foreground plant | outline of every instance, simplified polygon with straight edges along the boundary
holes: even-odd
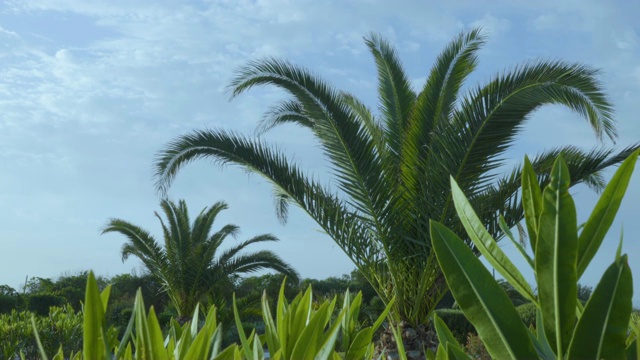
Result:
[[[177,138],[160,153],[156,166],[159,191],[166,191],[181,168],[192,161],[206,157],[220,164],[232,164],[261,175],[275,186],[278,217],[285,221],[289,205],[294,204],[310,215],[350,258],[387,305],[395,297],[392,317],[415,326],[427,323],[447,289],[431,244],[428,221],[433,218],[460,234],[465,231],[455,214],[449,184],[450,173],[467,195],[492,237],[499,240],[504,234],[500,228],[498,214],[502,214],[509,228],[523,220],[523,211],[519,200],[520,166],[498,179],[493,171],[504,164],[504,155],[526,122],[539,107],[550,104],[564,105],[586,119],[598,138],[616,136],[611,107],[596,77],[596,71],[582,65],[553,61],[531,62],[495,76],[489,83],[461,92],[465,81],[477,65],[476,54],[485,42],[477,29],[454,38],[438,57],[424,85],[416,93],[391,44],[375,34],[367,37],[366,43],[374,58],[378,72],[379,104],[376,113],[353,95],[335,89],[306,69],[281,60],[271,59],[251,62],[239,71],[231,86],[234,96],[260,85],[273,85],[287,91],[293,98],[277,104],[268,112],[259,130],[266,130],[278,125],[291,123],[309,130],[315,137],[331,165],[335,188],[317,181],[276,147],[257,139],[222,130],[201,130]],[[539,174],[537,181],[545,184],[555,156],[562,153],[572,174],[570,185],[584,182],[598,189],[603,184],[599,171],[624,160],[637,146],[617,152],[607,149],[581,150],[569,145],[541,153],[531,163]]]
[[[276,318],[273,318],[265,292],[262,299],[262,308],[265,327],[264,341],[273,360],[333,359],[338,360],[349,360],[372,359],[374,355],[373,335],[386,319],[391,306],[387,306],[372,326],[358,329],[358,318],[362,301],[362,294],[358,293],[352,301],[349,291],[345,293],[342,307],[337,316],[333,318],[337,298],[335,295],[332,301],[325,301],[316,308],[312,300],[313,296],[310,286],[304,293],[298,294],[290,304],[284,296],[284,282],[280,291],[276,309]],[[235,318],[242,346],[247,359],[263,359],[262,345],[254,332],[248,338],[242,328],[234,300],[234,308]],[[336,342],[340,335],[344,352],[336,352]]]
[[[334,319],[337,296],[331,301],[325,301],[316,307],[312,300],[312,292],[310,286],[304,294],[300,294],[289,304],[284,296],[284,282],[278,299],[275,321],[271,314],[266,294],[262,298],[263,319],[266,327],[265,334],[260,336],[253,332],[247,337],[244,331],[235,300],[233,306],[236,324],[241,344],[233,344],[222,350],[222,326],[217,321],[216,307],[211,306],[205,319],[201,321],[199,305],[195,308],[191,321],[181,325],[175,319],[171,320],[168,332],[164,337],[153,307],[147,313],[140,290],[136,296],[133,312],[124,334],[120,338],[116,329],[107,326],[105,317],[110,291],[110,286],[100,293],[94,275],[90,272],[88,276],[84,306],[82,341],[82,350],[64,352],[62,343],[53,360],[102,359],[106,360],[119,359],[129,360],[136,359],[182,360],[195,359],[224,360],[264,360],[263,346],[267,346],[274,360],[324,359],[347,360],[372,359],[374,347],[372,340],[374,333],[386,318],[390,309],[389,305],[372,326],[358,329],[357,320],[362,300],[361,292],[352,299],[347,291],[342,307]],[[47,351],[43,348],[37,323],[32,318],[32,326],[42,359],[48,359]],[[337,352],[335,346],[338,336],[342,336],[343,352]]]
[[[569,191],[570,181],[569,170],[562,157],[558,157],[553,167],[549,184],[541,191],[532,167],[526,158],[522,178],[522,194],[526,221],[533,257],[529,256],[511,234],[507,225],[502,221],[502,229],[521,252],[534,271],[538,288],[537,297],[520,272],[506,256],[481,221],[460,188],[452,178],[451,184],[456,210],[473,244],[495,269],[518,291],[537,306],[538,311],[535,329],[529,329],[519,320],[516,310],[505,293],[489,272],[460,238],[445,226],[435,221],[431,222],[432,241],[438,260],[453,295],[462,310],[475,327],[488,352],[496,359],[608,359],[639,358],[637,322],[632,322],[631,330],[636,333],[632,338],[627,336],[632,308],[633,283],[626,254],[621,254],[622,238],[614,261],[607,269],[584,307],[578,300],[577,283],[598,250],[615,217],[630,180],[639,152],[636,151],[621,165],[604,191],[581,232],[578,232],[575,207]],[[441,325],[438,334],[440,345],[437,355],[442,358],[457,359],[466,358],[459,345]]]

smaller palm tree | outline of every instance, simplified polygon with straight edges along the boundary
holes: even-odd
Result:
[[[158,278],[178,313],[179,318],[183,321],[188,320],[199,302],[209,302],[213,299],[220,299],[220,294],[228,292],[229,288],[240,275],[264,269],[271,269],[297,280],[298,276],[296,271],[273,252],[265,250],[251,253],[240,253],[248,246],[255,243],[279,240],[271,234],[264,234],[256,236],[224,251],[216,258],[217,253],[225,239],[229,236],[235,237],[240,229],[236,225],[227,224],[218,231],[211,234],[213,224],[216,217],[221,211],[228,208],[227,203],[219,202],[203,210],[191,224],[185,200],[181,200],[176,204],[169,200],[162,200],[161,207],[167,219],[166,223],[156,211],[155,215],[160,220],[164,238],[164,248],[149,233],[140,227],[121,219],[111,219],[102,233],[116,232],[125,236],[128,240],[121,249],[123,263],[131,255],[138,257],[151,273]]]

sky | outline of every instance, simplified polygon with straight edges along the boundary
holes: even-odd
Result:
[[[119,252],[125,238],[117,234],[100,235],[109,218],[123,218],[160,236],[160,226],[153,212],[159,210],[159,198],[154,188],[153,163],[158,152],[171,140],[194,129],[221,128],[251,136],[264,112],[284,94],[273,88],[257,88],[231,100],[227,86],[238,68],[250,61],[271,56],[289,60],[308,68],[339,88],[352,92],[371,107],[376,108],[376,78],[374,62],[362,39],[373,31],[393,42],[415,87],[420,88],[438,52],[457,34],[481,26],[489,41],[479,53],[479,65],[465,88],[486,82],[496,74],[522,63],[543,59],[580,62],[602,70],[599,77],[614,105],[619,135],[616,145],[607,140],[602,145],[620,148],[640,140],[640,26],[637,21],[640,5],[638,1],[464,1],[291,0],[137,1],[8,0],[0,2],[0,281],[19,290],[26,277],[55,277],[90,269],[106,277],[143,269],[133,257],[123,263]],[[278,235],[280,242],[252,248],[274,250],[305,277],[322,278],[349,273],[354,267],[338,247],[302,211],[292,208],[286,226],[276,219],[271,186],[259,177],[232,167],[222,168],[201,160],[182,169],[168,194],[174,200],[185,199],[193,214],[222,199],[230,206],[217,219],[217,229],[230,222],[241,227],[240,241],[264,232]],[[535,112],[505,159],[509,164],[553,146],[572,144],[588,149],[600,144],[585,120],[561,107],[551,106]],[[636,172],[611,231],[581,282],[594,286],[614,257],[622,228],[625,235],[623,251],[629,253],[635,288],[640,290],[640,175]],[[307,171],[330,180],[320,148],[308,132],[286,125],[267,134],[264,139],[285,151]],[[598,197],[583,185],[572,189],[578,209],[579,222],[585,221]],[[519,255],[505,244],[504,250],[515,259]],[[634,305],[640,305],[640,295],[634,295]]]

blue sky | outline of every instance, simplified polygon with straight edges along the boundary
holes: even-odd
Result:
[[[338,87],[359,95],[370,107],[375,107],[376,80],[373,61],[361,38],[370,32],[379,32],[394,43],[415,86],[422,84],[436,55],[455,34],[481,25],[490,39],[479,55],[480,65],[468,85],[489,80],[493,74],[521,63],[538,59],[558,59],[581,62],[602,70],[601,79],[615,106],[620,147],[640,140],[640,29],[636,18],[640,3],[633,1],[402,1],[357,0],[353,1],[277,0],[241,1],[111,1],[32,0],[2,2],[0,8],[0,282],[18,288],[27,276],[54,277],[91,268],[101,275],[116,275],[141,266],[134,258],[122,264],[119,251],[124,239],[116,234],[99,235],[109,217],[122,217],[159,235],[159,226],[153,214],[160,203],[153,186],[153,161],[156,153],[170,140],[193,129],[223,128],[251,135],[266,108],[284,95],[271,88],[256,89],[230,101],[226,88],[236,68],[253,59],[269,56],[283,57],[313,70]],[[193,212],[223,199],[231,208],[220,215],[217,225],[234,223],[242,228],[241,239],[269,231],[282,240],[268,246],[297,268],[303,276],[320,278],[349,272],[354,266],[303,212],[292,209],[287,226],[280,225],[274,213],[271,187],[261,179],[234,168],[220,169],[203,160],[184,168],[168,194],[174,199],[184,198]],[[514,162],[543,149],[570,143],[587,149],[598,144],[586,122],[561,107],[548,107],[535,113],[506,160]],[[636,287],[640,289],[640,223],[640,174],[635,174],[615,225],[582,282],[592,286],[612,260],[623,223]],[[327,166],[310,134],[292,127],[281,127],[265,137],[282,148],[307,169],[326,179]],[[597,196],[582,186],[574,189],[580,220],[585,221]]]

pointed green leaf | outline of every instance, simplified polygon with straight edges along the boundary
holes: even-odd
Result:
[[[456,301],[470,322],[474,325],[490,354],[496,359],[516,359],[535,358],[536,354],[526,329],[523,323],[513,319],[519,319],[518,313],[507,296],[489,272],[466,244],[450,230],[438,222],[431,221],[430,226],[432,243],[439,263],[452,293]]]
[[[606,187],[592,212],[581,233],[578,240],[579,247],[578,252],[578,278],[582,275],[599,248],[606,234],[614,220],[629,183],[632,174],[640,151],[636,151],[623,162]]]
[[[499,247],[496,241],[486,229],[481,221],[476,214],[466,197],[453,178],[450,178],[453,199],[457,213],[470,238],[476,247],[491,265],[520,293],[529,300],[536,304],[537,300],[530,286],[524,277]]]
[[[439,344],[436,351],[435,358],[437,360],[448,360],[448,354],[446,348],[441,344]]]
[[[386,307],[371,328],[374,333],[382,324],[387,317],[393,306],[395,302],[395,297],[389,301],[389,302]]]
[[[150,351],[153,359],[163,360],[168,359],[168,357],[164,347],[164,342],[161,329],[153,306],[151,306],[147,319],[147,324],[149,332],[149,339]]]
[[[539,356],[543,359],[555,360],[556,358],[555,354],[548,341],[546,336],[544,332],[544,328],[543,324],[542,315],[540,308],[536,308],[536,334],[538,343],[540,346],[536,346]]]
[[[64,360],[64,354],[63,349],[61,344],[59,348],[59,349],[55,356],[51,359],[54,360]]]
[[[349,343],[348,349],[345,353],[344,360],[349,360],[362,359],[367,351],[368,348],[371,343],[373,335],[372,328],[368,327],[358,332],[357,332],[357,333]]]
[[[248,340],[244,331],[237,307],[236,303],[235,292],[232,297],[233,303],[232,301],[233,308],[234,318],[239,338],[246,357],[250,359],[252,354],[251,345]]]
[[[106,313],[112,285],[110,283],[100,294],[101,299],[103,307],[103,312]]]
[[[434,326],[437,334],[439,343],[446,347],[450,343],[459,348],[460,346],[459,344],[450,330],[441,318],[434,312],[433,317]]]
[[[471,358],[461,349],[457,346],[452,343],[448,342],[446,346],[447,350],[447,358],[450,360],[471,360]]]
[[[124,356],[127,346],[131,344],[129,340],[133,331],[135,316],[135,310],[131,314],[127,327],[121,339],[116,353],[114,358],[118,359]],[[135,304],[134,307],[135,309]]]
[[[504,218],[501,214],[499,217],[499,226],[505,235],[525,259],[532,269],[536,268],[535,267],[533,260],[527,253],[526,251],[520,243],[520,242],[516,241],[513,234],[506,223]]]
[[[401,360],[407,360],[406,352],[404,346],[402,339],[402,337],[398,329],[390,323],[389,325],[391,328],[396,342],[398,355],[400,359]],[[446,357],[446,351],[443,350],[443,352]]]
[[[261,304],[262,308],[262,315],[263,321],[265,325],[265,335],[267,346],[269,350],[272,354],[276,352],[280,349],[280,344],[276,327],[268,303],[266,290],[263,292]]]
[[[526,224],[528,231],[531,248],[535,255],[536,247],[536,242],[538,235],[538,223],[542,208],[542,194],[538,180],[534,170],[527,156],[525,156],[524,165],[522,175],[522,201]]]
[[[425,354],[426,360],[436,360],[436,355],[430,348],[426,348]]]
[[[340,324],[342,323],[342,319],[345,315],[345,309],[343,309],[324,335],[323,340],[315,354],[314,360],[328,359],[330,355],[334,352],[335,345],[338,338],[338,334],[340,330]]]
[[[31,318],[31,323],[39,353],[43,360],[48,360],[48,357],[42,345],[37,328],[35,320],[35,317],[32,313]]]
[[[535,253],[535,267],[537,278],[539,297],[544,329],[547,339],[559,359],[565,356],[576,321],[577,285],[576,265],[577,261],[577,229],[575,205],[569,193],[570,177],[568,169],[563,159],[559,157],[554,164],[551,174],[549,185],[545,189],[543,195],[543,206],[538,229],[537,249]]]
[[[277,337],[278,337],[283,358],[286,358],[289,353],[287,350],[289,329],[288,324],[285,318],[288,306],[287,301],[284,295],[285,286],[286,278],[284,278],[280,288],[278,299],[278,302],[276,306],[276,317]]]
[[[83,329],[83,357],[89,359],[99,359],[103,357],[104,353],[102,336],[103,332],[104,316],[104,309],[96,280],[91,270],[88,275],[85,294]]]
[[[632,308],[633,282],[626,254],[617,260],[607,269],[590,298],[576,327],[570,347],[568,359],[624,359],[626,335]]]

